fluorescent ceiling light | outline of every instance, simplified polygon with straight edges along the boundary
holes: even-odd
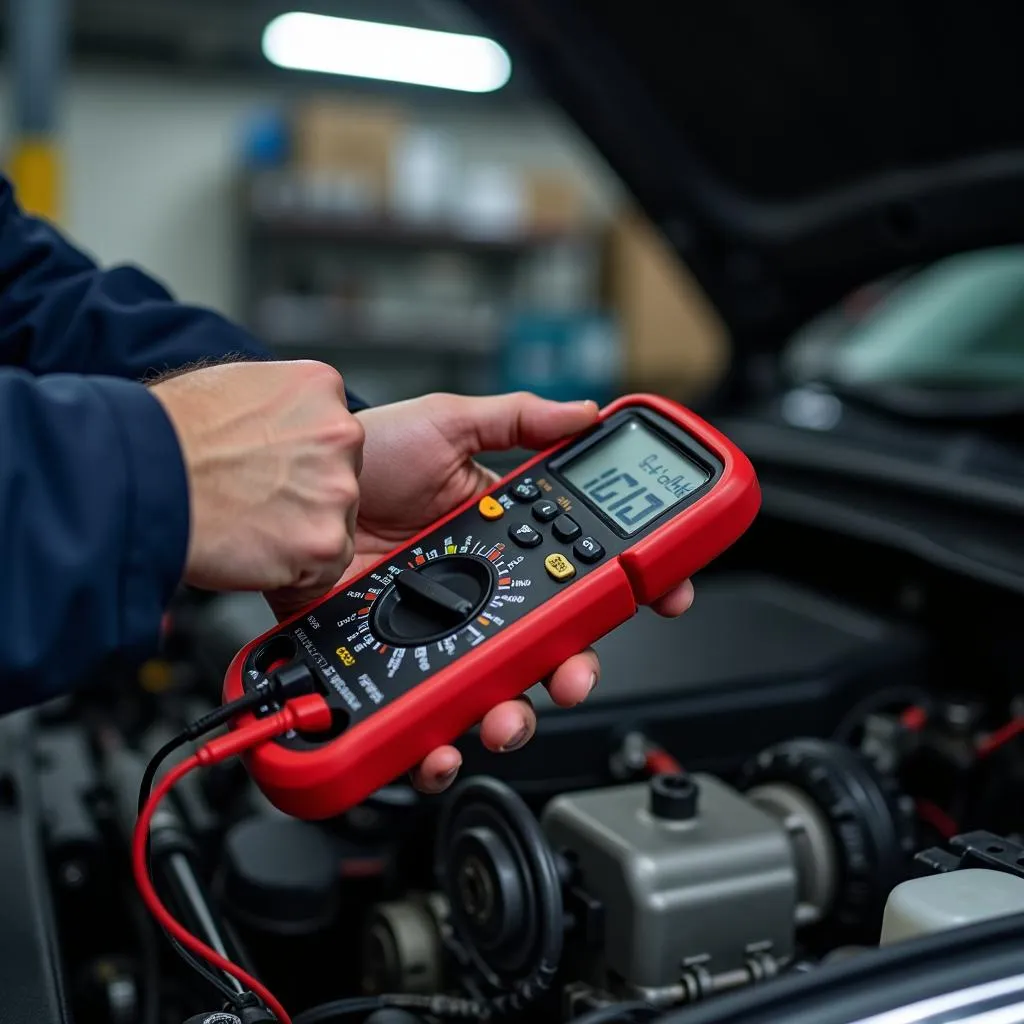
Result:
[[[273,19],[265,29],[262,42],[263,53],[270,62],[282,68],[349,76],[477,93],[492,92],[504,86],[511,76],[511,61],[506,51],[494,41],[483,37],[435,31],[298,12],[291,12]]]

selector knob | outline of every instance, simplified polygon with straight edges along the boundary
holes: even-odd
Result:
[[[419,646],[440,640],[457,632],[478,616],[493,595],[494,577],[490,563],[470,555],[452,555],[425,563],[420,569],[402,571],[375,602],[371,626],[374,636],[383,642],[398,647]]]

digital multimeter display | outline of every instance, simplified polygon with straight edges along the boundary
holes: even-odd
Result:
[[[677,451],[637,419],[632,419],[596,443],[560,470],[562,476],[627,536],[637,532],[665,511],[682,501],[710,479],[710,473]]]

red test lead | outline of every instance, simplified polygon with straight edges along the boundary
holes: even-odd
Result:
[[[189,951],[208,963],[233,977],[261,999],[282,1024],[290,1024],[290,1018],[280,1002],[255,978],[194,936],[171,915],[160,899],[153,885],[148,868],[147,843],[153,816],[160,802],[183,777],[197,767],[213,765],[249,750],[278,736],[298,731],[314,734],[329,728],[332,716],[324,699],[316,694],[294,698],[282,709],[262,718],[248,718],[229,733],[210,741],[194,754],[171,769],[157,784],[143,806],[135,826],[132,844],[132,863],[134,878],[142,899],[160,926]]]

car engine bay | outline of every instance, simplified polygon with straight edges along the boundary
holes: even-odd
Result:
[[[461,781],[444,797],[426,797],[399,782],[337,819],[309,824],[271,808],[235,760],[185,778],[154,821],[149,852],[156,886],[179,921],[265,982],[300,1023],[365,1019],[379,1024],[456,1018],[567,1021],[686,1020],[747,992],[879,955],[879,948],[919,936],[955,937],[956,928],[1024,909],[1024,851],[1018,789],[1024,779],[1024,708],[1019,704],[1021,595],[884,548],[765,515],[738,545],[697,578],[695,607],[677,623],[642,614],[602,642],[603,679],[590,701],[569,712],[546,706],[538,695],[539,733],[525,751],[494,756],[468,735]],[[145,764],[175,732],[216,705],[225,659],[262,626],[241,599],[188,594],[169,615],[164,655],[133,677],[112,673],[102,684],[5,722],[3,806],[9,933],[5,938],[10,1018],[156,1024],[232,1008],[230,998],[179,958],[147,914],[131,884],[128,848]],[[22,988],[38,1016],[17,1004]]]
[[[473,11],[601,158],[719,315],[732,352],[707,417],[752,460],[763,495],[760,515],[742,539],[695,576],[695,605],[676,621],[645,610],[597,643],[602,677],[590,697],[571,711],[556,708],[541,685],[528,691],[540,724],[529,745],[511,754],[490,754],[473,731],[458,741],[463,769],[449,793],[426,797],[400,778],[336,818],[311,823],[284,815],[267,800],[237,757],[185,775],[156,810],[141,858],[161,899],[187,931],[269,989],[297,1024],[441,1024],[452,1021],[563,1024],[1022,1024],[1024,1018],[1024,460],[1021,279],[1024,225],[1019,4],[922,12],[892,4],[598,5],[572,0],[468,0]],[[249,987],[199,959],[152,916],[133,879],[133,835],[156,764],[164,781],[194,752],[182,731],[216,719],[231,659],[274,622],[262,597],[183,591],[166,615],[159,657],[107,665],[86,685],[41,707],[0,718],[0,989],[3,1024],[258,1024],[276,1019]],[[992,286],[991,250],[1014,271],[1004,298],[917,272],[957,253],[983,253],[982,272],[965,280]],[[658,389],[686,330],[666,316],[650,386]],[[932,350],[937,324],[949,345]]]

